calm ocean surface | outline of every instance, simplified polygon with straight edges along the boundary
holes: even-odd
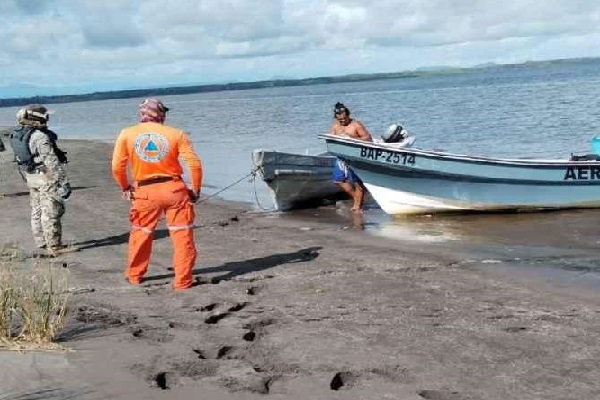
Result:
[[[352,110],[354,117],[362,121],[374,136],[379,136],[392,123],[400,123],[417,136],[416,148],[438,149],[465,154],[522,158],[568,158],[571,153],[589,153],[591,137],[600,133],[600,59],[556,64],[536,64],[391,80],[223,92],[160,97],[171,109],[167,122],[191,133],[197,151],[204,161],[207,196],[243,177],[251,171],[251,151],[259,148],[314,154],[325,151],[325,144],[316,136],[327,132],[332,121],[332,105],[339,100]],[[63,138],[113,140],[122,127],[136,123],[137,106],[142,98],[50,105],[56,111],[51,120],[51,127]],[[497,230],[514,226],[515,220],[531,222],[531,216],[423,218],[411,221],[390,219],[379,210],[366,210],[365,225],[370,232],[432,241],[453,239],[467,235],[475,241],[490,224]],[[245,181],[221,193],[220,198],[254,204],[253,184]],[[590,249],[599,246],[593,229],[586,235],[564,235],[578,245]],[[12,125],[17,108],[0,108],[0,125]],[[264,206],[272,206],[265,184],[257,182],[258,196]],[[596,220],[599,212],[575,213],[581,221]],[[522,243],[536,234],[523,227]],[[499,237],[491,241],[502,242]]]
[[[600,133],[600,60],[545,66],[535,65],[470,71],[462,73],[378,81],[223,92],[161,97],[171,109],[167,122],[191,133],[197,151],[205,162],[207,195],[239,179],[251,170],[251,150],[259,148],[314,154],[325,151],[325,144],[316,136],[327,132],[332,121],[331,109],[335,102],[342,101],[350,108],[355,118],[361,120],[374,136],[379,136],[392,123],[400,123],[417,136],[416,147],[440,149],[464,154],[515,157],[568,157],[571,152],[588,153],[591,136]],[[51,127],[63,138],[114,140],[121,127],[136,123],[136,107],[142,99],[123,99],[50,105],[56,111],[51,120]],[[234,201],[253,202],[252,186],[242,183],[222,193],[222,197]],[[17,108],[0,108],[0,125],[12,125]]]

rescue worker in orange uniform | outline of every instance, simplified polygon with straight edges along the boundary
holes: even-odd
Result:
[[[167,227],[174,246],[173,263],[175,274],[173,285],[174,289],[187,289],[193,285],[192,271],[197,255],[193,235],[193,227],[195,215],[193,203],[199,198],[203,174],[201,161],[194,151],[189,136],[182,131],[164,124],[168,108],[158,99],[147,99],[139,107],[140,123],[126,128],[121,131],[115,144],[112,160],[112,173],[115,180],[122,190],[124,198],[130,200],[131,204],[129,219],[131,226],[129,239],[128,264],[125,274],[130,284],[139,284],[147,272],[151,254],[154,231],[161,216],[165,214]],[[183,171],[179,158],[187,165],[190,174],[191,188],[186,185],[182,178]],[[127,174],[128,163],[133,184],[130,184]]]

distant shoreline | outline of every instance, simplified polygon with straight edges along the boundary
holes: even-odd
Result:
[[[213,84],[142,89],[134,89],[67,95],[35,96],[29,97],[0,99],[0,108],[18,106],[35,103],[51,104],[114,99],[121,99],[141,97],[175,95],[237,90],[263,89],[277,87],[307,86],[325,84],[359,82],[381,80],[415,78],[436,75],[443,75],[474,72],[489,69],[504,69],[536,66],[547,66],[586,62],[597,62],[600,58],[596,57],[585,58],[561,59],[542,61],[532,61],[515,64],[488,64],[472,67],[446,67],[426,68],[409,71],[385,73],[361,74],[353,74],[340,76],[318,77],[299,79],[280,79],[249,82],[239,82],[219,84]]]

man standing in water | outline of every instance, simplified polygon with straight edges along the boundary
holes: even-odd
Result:
[[[362,212],[366,189],[363,183],[349,167],[342,160],[337,160],[332,176],[333,182],[343,189],[353,200],[353,205],[352,210],[355,212]],[[372,141],[371,135],[360,121],[350,118],[350,110],[343,104],[339,102],[334,105],[334,115],[335,121],[330,130],[330,134],[342,136],[367,141]]]
[[[116,141],[112,161],[112,173],[115,180],[122,190],[123,197],[131,201],[131,206],[129,218],[131,225],[129,240],[128,263],[125,275],[130,284],[140,284],[148,269],[152,247],[153,233],[161,216],[165,214],[167,227],[174,246],[173,261],[175,276],[173,287],[178,290],[190,288],[193,282],[192,271],[197,255],[193,235],[193,227],[195,216],[193,205],[199,198],[203,174],[201,161],[194,151],[189,137],[182,131],[164,124],[168,108],[158,99],[147,99],[139,107],[140,123],[122,130]],[[191,189],[187,187],[182,178],[183,170],[178,158],[185,162],[190,171]],[[133,185],[129,183],[126,170],[129,163]]]

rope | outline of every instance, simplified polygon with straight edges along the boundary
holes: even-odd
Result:
[[[256,167],[254,171],[253,178],[253,192],[256,206],[262,211],[265,212],[271,212],[276,210],[277,208],[274,202],[273,207],[269,208],[263,207],[259,200],[256,185],[256,173],[260,168],[261,167]]]
[[[227,186],[216,192],[211,195],[197,201],[199,202],[196,203],[201,203],[210,199],[214,197],[228,189],[238,184],[250,176],[255,176],[258,169],[259,168],[254,168],[256,169],[250,170],[252,171],[241,178]]]

